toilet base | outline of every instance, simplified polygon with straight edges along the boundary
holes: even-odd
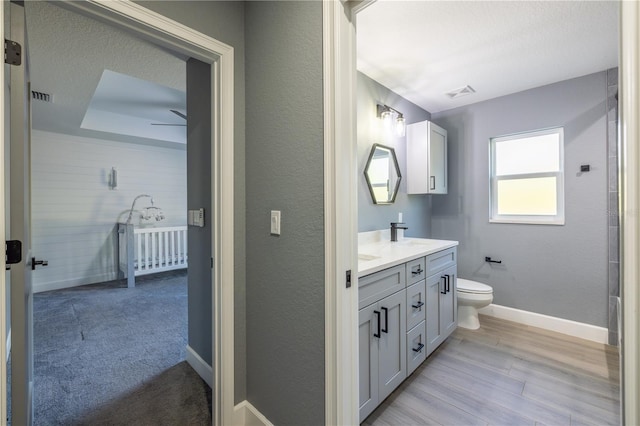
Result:
[[[463,328],[475,330],[480,328],[480,325],[478,317],[478,311],[475,307],[471,306],[462,306],[458,305],[458,326]]]

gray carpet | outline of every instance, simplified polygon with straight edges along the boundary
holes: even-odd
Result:
[[[127,289],[125,280],[36,294],[34,298],[34,377],[35,425],[211,425],[210,402],[210,389],[184,361],[187,341],[187,305],[186,270],[138,278],[135,289]]]

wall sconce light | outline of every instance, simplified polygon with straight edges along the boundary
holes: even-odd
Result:
[[[117,189],[117,169],[114,167],[112,167],[109,173],[108,180],[109,180],[108,184],[110,189],[113,190]]]
[[[386,105],[377,104],[377,117],[381,118],[386,128],[390,128],[393,122],[393,114],[395,113],[397,116],[395,120],[395,132],[398,137],[404,137],[406,132],[406,123],[403,114],[395,109]]]

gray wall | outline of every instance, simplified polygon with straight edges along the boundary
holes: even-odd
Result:
[[[398,137],[392,132],[385,131],[376,115],[376,104],[385,104],[403,113],[408,124],[431,119],[431,114],[375,81],[362,73],[358,72],[357,79],[357,131],[358,153],[358,228],[360,232],[389,228],[390,222],[397,221],[399,212],[403,212],[403,220],[409,228],[405,232],[405,236],[420,237],[429,237],[428,226],[430,219],[430,210],[431,196],[423,195],[407,195],[406,190],[406,137]],[[364,171],[371,148],[374,143],[379,143],[394,148],[397,156],[402,177],[398,194],[393,205],[377,205],[373,203],[364,175]]]
[[[524,310],[606,327],[608,299],[607,280],[607,97],[606,71],[447,111],[433,115],[433,121],[449,131],[449,194],[434,200],[432,208],[431,237],[460,240],[458,266],[460,277],[488,283],[494,287],[494,303]],[[489,184],[488,143],[490,137],[564,125],[565,147],[565,226],[509,224],[492,224],[488,223],[489,201]],[[484,262],[485,255],[502,260],[503,265],[490,265]],[[580,164],[591,164],[591,172],[579,173]]]
[[[187,110],[188,114],[187,127],[187,209],[192,210],[204,208],[205,227],[188,226],[188,251],[189,255],[188,278],[188,344],[206,362],[212,366],[212,343],[213,339],[212,320],[212,274],[211,261],[213,254],[211,237],[213,226],[213,213],[209,207],[212,203],[211,160],[211,139],[212,133],[211,112],[211,65],[192,58],[187,61]]]
[[[234,48],[234,200],[235,240],[234,263],[235,281],[234,285],[235,297],[235,402],[238,403],[246,398],[246,358],[245,307],[245,24],[244,17],[245,3],[240,1],[216,1],[212,2],[194,1],[138,1],[141,5],[177,21],[228,44]],[[201,321],[211,321],[208,317]]]
[[[302,1],[246,2],[246,53],[247,127],[246,151],[247,221],[247,399],[275,425],[324,424],[324,356],[324,254],[323,173],[322,3]],[[281,236],[270,236],[270,210],[282,210]]]

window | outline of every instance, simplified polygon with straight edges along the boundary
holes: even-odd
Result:
[[[500,137],[490,139],[491,178],[490,187],[490,205],[491,211],[490,222],[541,224],[564,225],[564,206],[563,141],[563,128],[550,129]]]

